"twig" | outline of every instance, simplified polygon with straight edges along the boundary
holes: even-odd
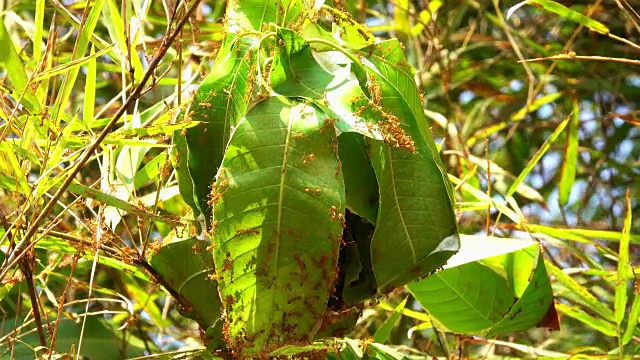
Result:
[[[31,303],[33,313],[41,346],[46,347],[47,345],[46,339],[42,325],[42,320],[40,314],[39,302],[33,281],[33,276],[29,262],[30,258],[22,258],[19,265],[23,274],[26,279]],[[10,242],[13,243],[11,229],[3,212],[0,212],[0,224],[4,229]]]
[[[51,343],[49,348],[49,352],[48,359],[51,360],[55,346],[57,338],[58,329],[61,317],[65,303],[66,296],[70,287],[76,267],[78,261],[80,257],[80,250],[74,256],[71,264],[71,268],[69,276],[65,287],[62,294],[59,299],[58,304],[58,309],[56,319],[54,325],[53,331],[51,335]]]
[[[577,60],[598,61],[607,62],[622,63],[624,64],[640,66],[640,60],[636,60],[623,58],[618,58],[599,56],[589,56],[575,55],[573,52],[568,54],[563,54],[547,57],[535,58],[531,59],[519,60],[518,63],[527,63],[544,61],[549,60]]]

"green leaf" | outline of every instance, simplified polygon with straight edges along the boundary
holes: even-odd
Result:
[[[197,126],[201,123],[194,121],[187,121],[176,124],[163,124],[144,127],[133,128],[120,130],[109,134],[106,139],[112,138],[110,139],[125,138],[138,137],[142,139],[146,138],[171,135],[176,131],[192,128]]]
[[[444,269],[425,279],[408,285],[408,289],[430,316],[435,327],[445,331],[491,337],[502,334],[526,330],[537,325],[552,304],[552,292],[537,242],[512,239],[504,239],[482,236],[461,236],[461,250],[448,261]]]
[[[560,303],[555,305],[559,312],[564,315],[571,317],[604,334],[608,336],[615,337],[617,333],[614,324],[604,319],[594,317],[586,313],[576,306],[571,306]]]
[[[400,353],[394,349],[386,345],[377,343],[370,343],[369,346],[368,357],[379,360],[409,360],[410,358]]]
[[[71,60],[79,59],[85,56],[90,40],[98,21],[106,0],[96,0],[90,7],[86,20],[82,22]],[[58,125],[63,116],[64,110],[69,102],[70,95],[75,84],[79,70],[79,67],[69,69],[60,87],[53,110],[53,114],[52,118],[55,124]]]
[[[380,292],[385,292],[423,276],[436,269],[458,250],[459,245],[453,203],[452,189],[428,127],[417,89],[412,77],[402,65],[407,63],[398,41],[387,41],[360,51],[371,61],[367,65],[372,107],[377,108],[382,116],[377,119],[386,142],[373,141],[370,155],[380,189],[380,201],[375,230],[371,246],[373,267]]]
[[[409,20],[412,15],[410,15],[410,2],[407,0],[398,0],[393,3],[393,6],[395,30],[399,32],[404,36],[408,36],[411,32],[411,28]]]
[[[188,168],[194,190],[194,201],[208,224],[211,217],[211,212],[207,204],[210,188],[223,157],[230,135],[231,128],[244,116],[253,87],[252,79],[256,70],[254,46],[258,44],[258,38],[246,36],[236,40],[229,36],[220,52],[210,74],[202,82],[188,111],[188,118],[202,123],[197,126],[186,130],[186,138],[188,149]]]
[[[571,114],[564,119],[536,152],[526,165],[522,171],[514,181],[509,189],[506,194],[506,196],[512,196],[516,191],[516,190],[528,175],[538,163],[550,147],[551,145],[562,132],[572,117]]]
[[[332,24],[333,29],[333,33],[339,33],[341,38],[347,46],[353,49],[358,49],[375,43],[375,38],[366,26],[354,20],[349,14],[332,7],[325,7],[322,9],[332,16],[334,20]]]
[[[35,94],[29,85],[29,80],[25,69],[19,57],[3,19],[0,19],[0,46],[4,51],[0,51],[0,63],[5,70],[5,74],[7,75],[13,86],[13,90],[10,95],[16,100],[22,98],[22,104],[32,113],[38,113],[42,110]],[[22,97],[23,92],[24,96]]]
[[[363,110],[357,111],[362,105],[353,99],[366,100],[361,85],[366,89],[366,76],[359,61],[351,54],[351,58],[345,56],[346,49],[340,49],[344,52],[333,50],[341,47],[331,39],[317,38],[309,40],[313,42],[315,51],[328,47],[329,51],[326,50],[313,54],[310,45],[301,37],[286,29],[278,29],[278,37],[282,45],[278,48],[270,74],[271,85],[277,94],[293,97],[304,97],[311,99],[331,117],[336,119],[334,126],[341,132],[356,132],[375,139],[383,139],[375,130],[377,121],[361,116]],[[372,114],[371,119],[379,114]],[[356,73],[354,78],[351,71]]]
[[[529,3],[538,5],[550,12],[552,12],[564,18],[569,21],[575,22],[588,28],[593,31],[606,35],[611,31],[603,24],[578,12],[566,7],[563,5],[554,1],[548,0],[530,0]]]
[[[73,245],[61,239],[56,238],[53,236],[46,236],[37,241],[35,247],[49,251],[54,251],[66,254],[76,254],[83,246],[87,246],[91,247],[91,243],[88,240],[81,245],[77,244]],[[148,283],[151,283],[151,278],[143,271],[139,268],[133,265],[125,263],[115,258],[106,256],[100,256],[98,260],[100,264],[133,276]],[[90,252],[86,252],[83,257],[91,261],[95,255]],[[0,229],[0,234],[3,232]]]
[[[402,312],[406,305],[408,298],[405,298],[394,310],[392,313],[385,321],[377,330],[373,336],[373,340],[378,343],[383,343],[387,342],[390,337],[393,330],[402,316]]]
[[[425,28],[430,22],[438,10],[443,4],[443,0],[433,0],[428,2],[427,9],[420,11],[419,16],[419,22],[412,27],[411,32],[411,36],[416,36],[423,32]]]
[[[316,352],[321,351],[325,349],[325,344],[319,343],[315,343],[311,345],[302,346],[294,345],[287,345],[272,352],[267,355],[273,357],[281,357],[285,356],[292,357],[301,353],[310,352]]]
[[[133,179],[133,188],[137,190],[152,181],[156,181],[160,180],[160,173],[167,159],[167,153],[163,151],[145,164],[143,168],[137,171]]]
[[[375,67],[374,71],[368,71],[369,81],[369,86],[375,86],[375,82],[381,81],[394,89],[390,91],[384,87],[382,93],[384,99],[384,94],[399,96],[408,106],[411,111],[413,118],[401,111],[396,114],[392,111],[392,115],[397,115],[404,124],[410,136],[418,138],[419,133],[424,138],[426,147],[416,145],[419,151],[429,149],[434,162],[442,175],[452,207],[455,202],[455,197],[453,193],[453,188],[447,179],[446,172],[431,133],[418,88],[414,80],[414,70],[408,62],[401,44],[395,38],[360,50]],[[382,108],[386,111],[387,106],[382,103]],[[375,80],[371,79],[372,74]],[[371,100],[375,100],[375,95]]]
[[[375,229],[374,225],[357,215],[349,211],[346,215],[346,219],[347,227],[344,233],[344,240],[346,244],[341,251],[346,255],[341,255],[341,260],[339,265],[344,274],[344,282],[342,290],[342,299],[346,305],[351,305],[359,303],[375,295],[377,288],[375,276],[372,270],[370,249],[371,245],[371,238]],[[346,175],[347,168],[343,166]],[[347,205],[348,203],[348,189],[347,191]]]
[[[112,46],[109,46],[94,54],[93,47],[90,54],[91,55],[84,57],[76,59],[47,70],[39,73],[33,77],[32,81],[37,82],[50,78],[54,76],[66,73],[70,71],[75,70],[83,65],[92,61],[95,62],[95,59],[105,54],[111,50]],[[95,87],[95,81],[93,85]]]
[[[214,256],[220,293],[224,304],[231,348],[243,356],[260,356],[288,344],[302,345],[311,341],[321,321],[325,306],[333,288],[344,220],[345,202],[343,179],[338,163],[335,132],[322,130],[326,118],[323,112],[309,105],[287,102],[284,98],[272,97],[258,104],[250,110],[235,130],[212,191],[212,202],[214,206]]]
[[[171,160],[174,168],[179,187],[180,193],[185,203],[189,205],[195,213],[198,213],[199,209],[195,202],[194,193],[194,185],[189,173],[188,162],[189,155],[187,142],[186,141],[186,135],[184,135],[179,131],[175,131],[173,138],[173,146],[170,153]]]
[[[84,93],[83,106],[83,111],[82,120],[85,125],[90,128],[93,122],[95,106],[96,104],[96,87],[97,65],[97,60],[94,56],[96,47],[92,46],[90,52],[90,58],[87,65],[87,70]]]
[[[578,157],[579,135],[579,114],[580,116],[578,100],[577,98],[573,100],[573,107],[571,120],[568,126],[564,151],[563,161],[558,191],[559,191],[559,202],[560,206],[565,206],[568,202],[575,180]]]
[[[276,52],[270,74],[271,85],[274,91],[281,95],[293,97],[299,96],[314,99],[322,99],[327,89],[335,77],[323,68],[314,58],[311,51],[311,47],[303,38],[292,31],[287,29],[279,28],[277,31],[277,40],[280,45],[276,48]]]
[[[627,189],[625,200],[626,209],[620,243],[619,244],[617,275],[615,286],[615,296],[614,311],[615,319],[618,329],[618,335],[622,337],[622,323],[625,318],[627,303],[628,279],[627,274],[631,265],[629,255],[630,234],[632,226],[632,213],[633,209],[629,189]]]
[[[583,286],[570,276],[565,273],[560,269],[547,260],[545,264],[548,271],[553,275],[557,282],[563,285],[572,295],[576,297],[578,302],[607,321],[614,322],[615,317],[613,311],[592,294]]]
[[[565,94],[562,92],[557,92],[549,94],[540,97],[536,99],[528,106],[522,108],[510,116],[510,120],[515,122],[516,121],[520,121],[525,119],[526,115],[537,110],[541,107],[545,105],[553,102],[557,100]]]
[[[249,31],[264,31],[263,26],[272,23],[285,27],[298,19],[304,10],[309,10],[302,7],[306,5],[306,2],[295,0],[280,0],[274,1],[252,0],[232,0],[227,3],[227,18],[228,32],[232,34],[239,34]]]
[[[217,283],[209,279],[208,275],[214,272],[214,263],[210,253],[207,249],[207,243],[194,237],[180,238],[175,235],[178,230],[164,240],[162,247],[150,257],[149,263],[162,277],[175,293],[179,294],[185,302],[186,307],[182,309],[184,315],[194,319],[204,328],[217,325],[220,340],[223,323],[219,321],[221,304],[217,289]]]
[[[344,176],[347,206],[349,210],[372,223],[376,222],[379,198],[379,191],[374,170],[368,155],[364,137],[356,133],[342,133],[338,138],[338,142],[339,154]]]
[[[111,206],[115,208],[140,217],[145,219],[166,222],[171,225],[173,222],[162,217],[151,213],[144,209],[116,197],[86,186],[74,183],[68,186],[69,191],[81,196],[94,199],[108,206]]]
[[[627,322],[626,328],[623,335],[622,340],[621,339],[623,345],[627,345],[631,340],[633,338],[634,332],[637,328],[640,316],[640,293],[635,292],[633,301]]]
[[[101,18],[102,22],[108,31],[111,42],[117,45],[120,53],[126,58],[127,67],[131,68],[133,79],[130,80],[140,81],[144,75],[144,70],[136,49],[137,45],[137,41],[140,35],[140,27],[130,26],[128,18],[126,24],[120,13],[119,8],[123,8],[126,16],[127,12],[132,12],[134,9],[126,4],[120,4],[113,0],[108,0],[107,5],[103,10]],[[137,30],[135,33],[132,33],[133,28]],[[125,30],[126,26],[130,28]]]
[[[488,172],[490,166],[490,172],[493,179],[492,187],[504,195],[512,185],[516,178],[515,176],[490,160],[481,158],[471,155],[466,158],[480,168]],[[537,190],[529,186],[525,183],[520,183],[517,187],[515,192],[528,199],[536,201],[543,204],[545,203],[544,198]]]

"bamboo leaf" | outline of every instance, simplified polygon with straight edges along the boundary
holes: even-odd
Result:
[[[396,31],[401,32],[404,36],[408,36],[411,32],[411,29],[409,21],[410,17],[410,8],[409,10],[410,2],[407,0],[396,0],[393,5],[394,17],[394,23]]]
[[[540,97],[534,100],[528,107],[526,106],[522,108],[518,111],[513,114],[510,118],[511,121],[520,121],[525,119],[526,115],[537,110],[544,105],[551,103],[555,101],[565,94],[562,92],[557,92],[549,94]]]
[[[568,115],[558,126],[542,145],[536,152],[533,156],[531,160],[527,163],[525,167],[515,180],[507,192],[505,196],[512,196],[515,192],[518,187],[538,163],[550,147],[551,145],[562,132],[572,117],[572,114]]]
[[[133,26],[129,26],[129,29],[125,29],[125,22],[118,9],[119,5],[115,0],[108,0],[107,5],[103,10],[101,18],[104,25],[107,29],[112,43],[116,45],[119,51],[117,51],[122,58],[126,59],[126,66],[131,66],[133,71],[133,76],[135,81],[140,81],[144,74],[144,70],[136,49],[136,39],[140,34],[137,32],[132,34]],[[127,9],[127,13],[130,13],[132,10],[126,2],[123,6]],[[131,21],[132,17],[128,17],[127,24],[132,25]],[[126,48],[128,44],[131,48]]]
[[[106,0],[96,0],[94,3],[85,5],[90,7],[86,20],[83,24],[84,25],[79,32],[72,59],[73,60],[79,59],[85,56],[90,41],[98,21]],[[76,79],[80,68],[75,67],[70,69],[66,74],[58,94],[55,105],[53,108],[54,113],[52,117],[56,126],[60,122],[73,88],[75,85]]]
[[[35,28],[33,36],[33,57],[36,63],[42,59],[42,41],[44,30],[45,1],[46,0],[36,0],[35,5],[35,15],[34,24]]]
[[[579,114],[580,116],[578,100],[574,98],[573,105],[572,116],[567,131],[562,168],[558,192],[559,190],[559,202],[560,206],[565,206],[568,202],[575,180],[578,157],[579,133]]]
[[[133,181],[133,189],[137,190],[146,184],[151,181],[157,181],[161,179],[160,173],[167,159],[167,154],[163,151],[145,164],[144,167],[136,172]]]
[[[383,343],[387,342],[393,330],[402,316],[402,312],[406,305],[408,298],[405,298],[393,311],[392,313],[385,321],[377,330],[373,336],[373,340],[378,343]]]
[[[528,224],[527,226],[531,232],[539,232],[573,241],[584,242],[591,241],[594,239],[612,242],[619,242],[621,239],[622,233],[618,231],[598,230],[575,228],[567,228],[553,227],[535,224]],[[629,234],[629,240],[631,244],[640,244],[640,235],[636,234]]]
[[[443,0],[432,0],[427,4],[427,8],[425,10],[421,10],[419,14],[419,22],[412,27],[411,32],[411,36],[416,36],[423,32],[426,26],[430,23],[432,19],[434,14],[443,6]]]
[[[85,125],[90,129],[93,122],[94,114],[94,110],[96,103],[96,82],[97,64],[97,60],[94,55],[96,47],[92,46],[90,52],[90,58],[88,62],[85,85],[82,120]]]
[[[32,113],[39,113],[41,110],[41,105],[38,101],[34,93],[29,85],[29,81],[26,70],[19,57],[15,47],[10,37],[10,35],[3,20],[0,18],[0,48],[4,49],[0,53],[0,63],[4,68],[8,77],[13,85],[11,95],[16,100],[22,98],[23,105]]]
[[[100,56],[104,55],[110,51],[112,46],[108,46],[108,47],[94,54],[93,47],[89,56],[82,57],[60,65],[37,74],[33,77],[33,81],[36,82],[42,81],[58,75],[66,73],[70,71],[75,70],[85,64],[92,62],[95,64],[95,59]],[[95,74],[93,79],[94,83],[93,85],[95,88]]]
[[[560,303],[556,305],[559,312],[565,315],[573,318],[602,333],[608,336],[616,337],[616,330],[614,325],[608,321],[604,319],[596,318],[586,313],[577,307],[567,305]]]
[[[600,315],[605,320],[609,322],[614,322],[615,317],[613,311],[604,304],[574,279],[565,273],[550,262],[546,261],[545,264],[548,271],[555,277],[556,281],[560,283],[571,292],[572,295],[576,296],[579,302],[586,307]],[[614,330],[614,337],[615,335],[615,328]]]
[[[632,206],[630,194],[630,189],[627,189],[625,200],[626,214],[624,218],[623,226],[619,248],[618,258],[617,277],[615,285],[615,295],[614,310],[615,320],[618,330],[618,336],[622,338],[622,323],[625,318],[625,316],[627,305],[627,294],[629,282],[628,279],[627,274],[631,265],[629,257],[630,234],[632,226]]]
[[[179,131],[192,128],[200,125],[200,122],[194,121],[187,121],[176,124],[163,124],[120,130],[112,133],[106,138],[110,140],[138,137],[142,139],[146,138],[172,135],[175,131]]]
[[[75,183],[72,183],[68,189],[69,191],[86,198],[94,199],[104,204],[143,218],[150,220],[165,222],[168,224],[173,224],[174,222],[166,218],[151,213],[126,201],[120,199],[116,197],[86,186]]]
[[[597,21],[567,7],[557,2],[549,0],[530,0],[529,3],[538,5],[548,11],[556,14],[570,21],[577,23],[586,27],[593,31],[606,35],[610,32],[609,28]]]
[[[490,160],[484,159],[471,155],[470,154],[467,158],[474,164],[485,171],[488,171],[490,166],[491,175],[494,179],[492,185],[496,190],[502,193],[506,193],[516,178],[515,176]],[[545,203],[543,196],[535,189],[524,183],[520,183],[516,188],[515,192],[528,199],[536,201],[543,204]]]
[[[627,345],[632,339],[634,335],[634,331],[638,328],[637,327],[640,317],[640,295],[637,290],[634,294],[633,302],[631,308],[624,333],[621,341],[623,345]]]

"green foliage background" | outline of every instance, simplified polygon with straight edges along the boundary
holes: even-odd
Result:
[[[403,358],[553,357],[618,358],[640,354],[640,282],[637,277],[639,172],[640,22],[637,5],[623,0],[565,1],[534,0],[517,10],[509,1],[377,1],[357,0],[327,3],[348,13],[381,40],[399,38],[424,101],[425,114],[455,191],[459,232],[478,235],[488,244],[480,248],[507,249],[508,244],[484,235],[535,240],[545,249],[541,257],[536,244],[528,243],[514,252],[455,267],[366,304],[356,327],[328,344],[346,357]],[[32,358],[50,353],[49,358],[78,353],[91,358],[212,357],[203,344],[215,349],[223,345],[216,284],[203,269],[212,268],[212,259],[201,229],[211,217],[191,213],[193,207],[206,214],[207,187],[195,189],[195,198],[183,197],[187,163],[178,150],[189,145],[188,135],[196,123],[179,121],[196,89],[213,66],[224,40],[226,2],[216,1],[189,7],[193,3],[98,0],[90,1],[0,1],[0,266],[1,358]],[[453,281],[451,270],[472,275],[490,289],[504,290],[502,273],[513,263],[546,265],[560,318],[560,330],[503,328],[517,332],[504,336],[491,314],[505,314],[503,298],[475,302],[470,308],[454,308],[437,282]],[[475,313],[486,314],[492,325],[452,324],[441,320]],[[243,116],[245,104],[240,100],[226,116]],[[229,136],[224,129],[211,128],[207,136]],[[248,64],[227,64],[242,75]],[[543,284],[548,277],[536,273],[534,284]],[[501,292],[484,295],[481,290],[469,296],[483,299]],[[51,202],[60,187],[69,190]],[[302,349],[284,349],[279,354],[296,353]]]

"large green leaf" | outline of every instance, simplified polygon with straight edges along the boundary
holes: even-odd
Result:
[[[366,76],[359,63],[354,65],[353,60],[338,51],[333,51],[333,46],[326,50],[327,44],[339,46],[334,39],[323,39],[319,44],[317,38],[314,43],[315,51],[319,48],[325,50],[313,54],[311,45],[302,37],[287,29],[278,29],[277,33],[279,45],[276,52],[270,74],[271,85],[277,94],[292,97],[303,97],[311,99],[327,113],[330,118],[335,119],[334,124],[340,132],[356,132],[375,139],[383,139],[376,131],[376,113],[369,117],[361,116],[362,111],[357,110],[367,102],[361,84],[366,90]],[[360,98],[365,103],[353,101]]]
[[[432,136],[428,121],[426,117],[418,88],[415,83],[413,69],[409,64],[403,50],[402,46],[396,38],[363,48],[360,53],[366,53],[366,59],[370,61],[375,67],[375,73],[380,75],[384,83],[391,85],[396,91],[395,95],[400,95],[401,99],[406,103],[411,111],[420,134],[424,137],[425,143],[433,155],[433,161],[440,171],[452,204],[455,203],[455,197],[453,193],[453,189],[446,176],[447,173],[439,156],[437,148]],[[414,137],[419,136],[409,117],[400,117],[400,120],[411,126],[407,127],[410,136]],[[369,86],[375,88],[375,84],[369,84]],[[384,109],[388,107],[383,104]],[[416,144],[418,148],[423,147]],[[369,75],[373,74],[369,71]]]
[[[406,64],[406,60],[397,41],[388,41],[361,51],[368,55],[366,63],[369,79],[370,105],[382,115],[378,123],[385,142],[373,141],[371,148],[371,159],[378,181],[380,192],[380,201],[375,231],[372,241],[372,262],[379,289],[383,293],[434,271],[459,249],[459,242],[454,211],[452,189],[427,125],[417,89],[413,79],[402,64]]]
[[[185,315],[196,320],[205,328],[217,324],[219,319],[221,303],[219,299],[216,282],[209,279],[209,275],[214,273],[214,263],[209,251],[207,251],[207,243],[194,237],[180,239],[170,235],[161,248],[150,257],[149,263],[163,279],[186,303],[184,304],[187,308],[181,309]]]
[[[271,85],[278,94],[286,96],[296,96],[305,97],[313,99],[322,99],[326,90],[334,80],[334,76],[323,68],[314,58],[312,54],[311,47],[303,38],[292,31],[287,29],[279,28],[277,32],[278,43],[281,44],[277,48],[270,74]],[[336,78],[339,83],[341,78]],[[330,86],[336,86],[340,84],[334,84]]]
[[[283,26],[286,26],[297,20],[304,10],[309,10],[302,7],[305,2],[294,0],[277,0],[273,1],[253,0],[232,0],[227,3],[227,18],[228,32],[234,34],[239,34],[249,31],[261,31],[266,24],[272,23]]]
[[[346,191],[347,208],[354,213],[375,224],[377,215],[379,198],[379,191],[374,170],[368,155],[365,140],[362,135],[355,133],[342,133],[338,138],[340,160],[342,164]]]
[[[461,251],[451,258],[443,270],[423,280],[409,284],[408,289],[427,312],[435,326],[441,330],[489,337],[528,329],[537,325],[553,304],[552,291],[541,254],[539,243],[533,241],[476,236],[461,236]]]
[[[212,192],[212,201],[214,205],[214,256],[220,292],[226,313],[226,337],[234,351],[245,356],[265,354],[289,343],[301,344],[311,341],[321,322],[326,303],[332,291],[337,269],[338,254],[344,222],[345,198],[342,175],[337,156],[335,131],[322,131],[326,120],[323,112],[310,105],[288,102],[285,98],[273,97],[260,103],[250,110],[235,130]]]
[[[218,168],[222,160],[230,135],[231,128],[244,116],[253,87],[251,78],[256,70],[254,45],[258,44],[255,37],[246,36],[236,40],[229,36],[219,54],[210,74],[204,79],[197,92],[188,113],[191,120],[202,121],[200,125],[186,130],[186,139],[188,147],[188,154],[180,154],[188,157],[188,167],[193,184],[194,192],[193,196],[198,209],[208,223],[211,213],[207,204],[210,186],[213,182]]]

